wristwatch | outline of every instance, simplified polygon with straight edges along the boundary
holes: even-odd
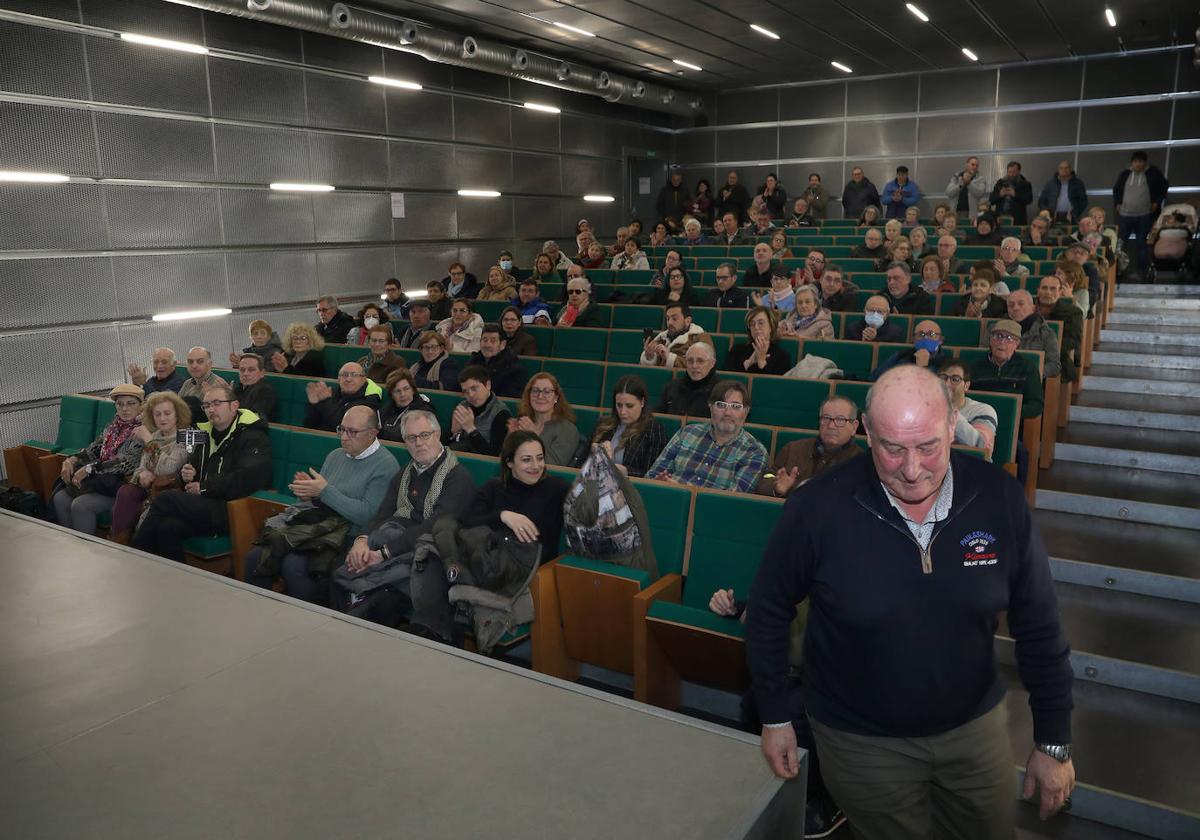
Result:
[[[1035,743],[1036,750],[1045,754],[1061,763],[1065,763],[1071,759],[1071,745],[1067,744],[1063,745],[1053,744]]]

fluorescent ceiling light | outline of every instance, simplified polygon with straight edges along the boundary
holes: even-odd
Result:
[[[196,310],[190,311],[167,313],[160,313],[152,316],[152,321],[173,321],[194,319],[224,316],[232,313],[232,309],[226,308],[218,308],[216,309]]]
[[[1117,23],[1116,17],[1114,11],[1109,7],[1105,7],[1105,16],[1109,26],[1112,27],[1116,27]]]
[[[772,31],[765,28],[759,25],[753,23],[749,25],[751,29],[765,36],[775,40],[779,40],[781,36]]]
[[[585,201],[597,203],[610,203],[615,200],[613,196],[609,195],[604,195],[590,194],[583,197]]]
[[[853,72],[851,68],[847,66],[836,61],[831,61],[831,65],[836,68],[846,73],[851,73]]]
[[[673,63],[680,66],[696,71],[702,71],[702,68],[696,65],[683,61],[679,59],[673,59]]]
[[[457,194],[462,197],[491,198],[501,197],[500,191],[481,189],[458,189]]]
[[[923,22],[928,22],[929,20],[928,16],[918,7],[911,3],[906,3],[906,8],[915,16]]]
[[[278,191],[301,192],[331,192],[335,190],[335,186],[323,184],[306,183],[274,182],[269,185],[270,189]]]
[[[133,43],[196,54],[207,55],[210,51],[205,47],[199,45],[131,33],[120,33],[119,39]]]
[[[424,289],[419,290],[406,294],[409,299],[424,298],[428,296],[428,291]],[[379,299],[386,301],[387,299],[387,294],[381,294]]]
[[[414,82],[380,76],[369,76],[367,81],[386,86],[418,91],[423,90],[422,85]]]
[[[527,109],[553,114],[557,114],[561,113],[561,109],[557,107],[538,103],[524,102],[523,107]]]
[[[963,46],[962,52],[966,57],[972,61],[978,61],[977,55],[972,52],[969,48]]]
[[[0,182],[35,183],[62,183],[69,180],[69,176],[53,173],[14,171],[0,171]]]
[[[553,25],[559,28],[581,35],[588,37],[595,37],[595,34],[589,31],[585,30],[560,22],[554,22]]]

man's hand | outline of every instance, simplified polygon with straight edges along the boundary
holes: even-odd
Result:
[[[382,552],[369,549],[367,537],[357,538],[347,555],[346,565],[349,571],[358,572],[372,565],[377,564],[382,561]]]
[[[1072,761],[1060,762],[1034,748],[1031,753],[1027,762],[1022,797],[1029,801],[1036,790],[1040,794],[1039,817],[1043,820],[1047,820],[1061,809],[1073,790],[1075,783],[1075,773]]]
[[[144,489],[149,489],[153,483],[155,477],[153,472],[146,470],[140,470],[137,475],[137,483]]]
[[[189,463],[183,466],[180,471],[180,478],[186,483],[194,481],[197,473],[196,467]]]
[[[201,491],[199,482],[193,481],[186,484],[184,488],[185,492],[193,494],[200,495]]]
[[[876,327],[868,326],[864,328],[862,335],[863,339],[867,341],[874,341],[876,338],[878,333]]]
[[[730,589],[719,589],[710,597],[709,609],[714,613],[721,616],[730,617],[736,617],[736,609],[734,597],[734,590]]]
[[[533,543],[538,539],[539,533],[538,529],[534,522],[525,515],[512,511],[505,511],[500,512],[500,521],[510,529],[521,543]]]
[[[133,384],[141,387],[148,379],[148,374],[145,368],[140,366],[135,363],[130,363],[127,369]]]
[[[998,257],[993,260],[993,266],[1000,277],[1006,276],[1007,273],[1005,265],[1001,258]]]
[[[474,432],[476,428],[475,417],[470,408],[461,404],[455,407],[452,416],[452,431],[456,433],[462,431],[469,434]]]
[[[772,771],[779,779],[790,779],[796,777],[799,767],[799,760],[795,732],[792,725],[781,727],[763,727],[761,737],[761,749]]]
[[[920,367],[928,367],[931,356],[930,351],[923,348],[915,350],[914,357],[915,364]]]
[[[309,404],[315,404],[332,396],[332,389],[324,382],[318,381],[308,383],[306,387],[306,393]]]
[[[299,473],[289,485],[289,490],[300,499],[313,499],[318,497],[328,484],[327,480],[315,469],[310,467],[307,474]]]
[[[798,480],[799,466],[790,468],[782,467],[777,471],[775,481],[775,494],[780,497],[785,497],[796,484]]]

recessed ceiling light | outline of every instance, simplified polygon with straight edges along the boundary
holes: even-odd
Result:
[[[972,61],[978,61],[978,58],[976,54],[972,52],[969,48],[963,46],[962,52],[966,57]]]
[[[17,171],[0,171],[0,182],[31,183],[62,183],[70,180],[67,175],[52,173]]]
[[[482,189],[458,189],[457,194],[462,197],[489,198],[494,198],[502,196],[499,191]]]
[[[201,318],[217,317],[231,314],[233,309],[225,308],[187,311],[178,312],[153,314],[152,320],[156,322],[185,320]]]
[[[837,69],[846,73],[851,73],[853,72],[851,68],[839,62],[835,61],[831,61],[831,65]]]
[[[595,33],[585,30],[560,22],[554,22],[554,26],[574,33],[588,37],[595,37]]]
[[[414,82],[380,76],[369,76],[367,81],[386,86],[418,91],[423,90],[422,85]]]
[[[131,33],[120,33],[119,38],[124,41],[144,45],[203,55],[207,55],[209,51],[206,47],[194,44],[176,41]]]
[[[1105,16],[1109,26],[1112,27],[1116,27],[1117,23],[1116,17],[1114,11],[1109,7],[1105,7]]]
[[[557,114],[561,113],[561,109],[557,107],[538,103],[524,102],[523,107],[527,109],[553,114]]]
[[[759,33],[772,39],[779,40],[781,36],[772,31],[765,28],[759,25],[753,23],[749,25],[751,29]]]
[[[616,199],[610,195],[600,195],[590,194],[583,197],[585,201],[596,203],[611,203]]]
[[[702,68],[696,65],[683,61],[679,59],[673,59],[673,63],[682,67],[696,71],[702,71]]]
[[[331,192],[335,190],[334,186],[325,184],[286,182],[274,182],[269,185],[271,189],[276,191],[299,192]]]
[[[912,3],[906,3],[906,8],[915,16],[923,22],[928,22],[929,20],[928,16],[920,9]]]

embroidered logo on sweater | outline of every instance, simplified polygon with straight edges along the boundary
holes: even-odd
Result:
[[[997,553],[992,549],[996,541],[995,537],[989,533],[981,531],[975,531],[968,534],[959,542],[966,550],[964,557],[964,567],[997,565],[998,561]]]

